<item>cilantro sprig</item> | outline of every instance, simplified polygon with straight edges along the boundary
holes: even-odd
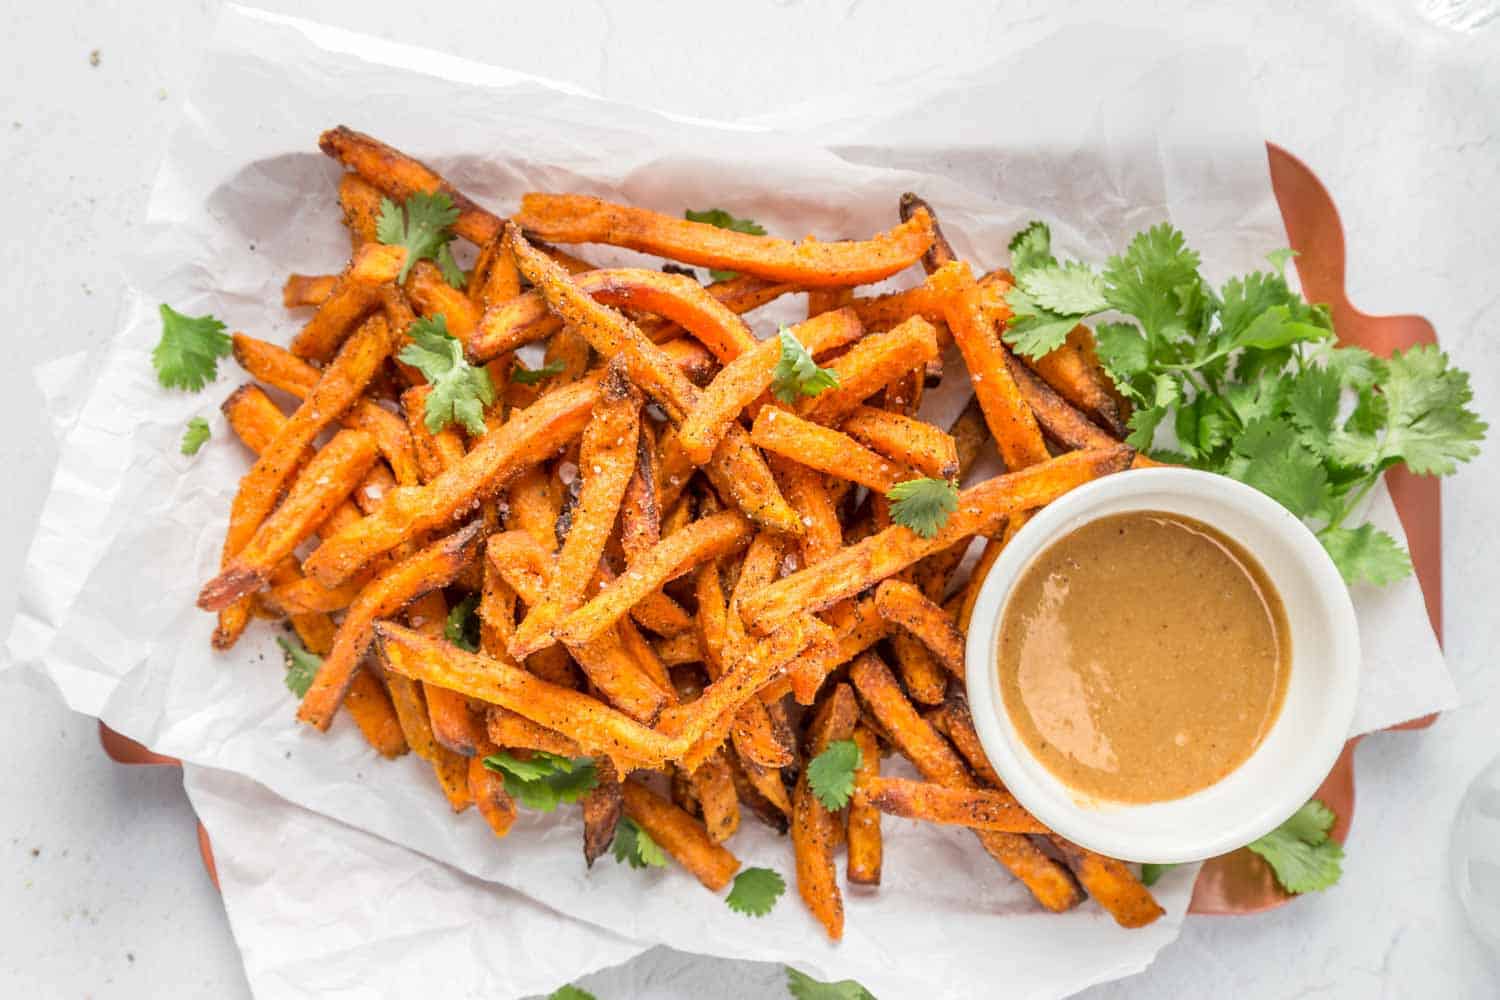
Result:
[[[617,862],[638,869],[649,867],[666,868],[667,857],[665,852],[649,833],[628,817],[624,817],[619,821],[611,847],[612,854]]]
[[[425,405],[424,424],[430,432],[437,433],[450,424],[457,423],[473,434],[483,434],[486,428],[483,418],[483,409],[494,402],[495,390],[487,369],[470,365],[463,352],[462,344],[448,332],[445,317],[440,313],[413,321],[407,332],[412,342],[398,354],[400,360],[418,369],[432,386]]]
[[[753,220],[737,218],[723,209],[714,208],[700,211],[686,210],[683,216],[689,221],[708,224],[720,228],[752,235],[766,235],[766,230]],[[725,281],[737,277],[737,272],[727,270],[711,269],[710,274],[714,281]]]
[[[758,917],[768,914],[785,891],[786,885],[784,878],[774,870],[761,867],[743,869],[735,878],[731,890],[725,899],[727,907],[738,913]]]
[[[924,538],[932,538],[940,531],[956,508],[959,494],[957,484],[949,480],[930,478],[920,478],[896,483],[886,495],[891,502],[890,514],[894,522],[906,526]]]
[[[818,366],[810,353],[791,331],[784,326],[779,329],[780,357],[773,371],[771,386],[772,394],[782,403],[790,405],[802,397],[814,397],[828,389],[837,387],[839,383],[837,373]]]
[[[875,1000],[874,996],[862,985],[852,980],[829,982],[819,981],[787,965],[787,988],[790,995],[798,1000]]]
[[[305,696],[322,664],[322,658],[307,650],[297,638],[288,636],[279,636],[276,640],[283,652],[285,660],[285,683],[288,689],[300,699]]]
[[[528,369],[518,363],[512,368],[509,376],[511,381],[519,384],[530,385],[538,384],[545,379],[563,373],[567,366],[562,360],[558,359],[547,363],[536,369]]]
[[[575,803],[598,784],[595,766],[590,758],[573,759],[540,751],[532,751],[528,757],[518,758],[505,750],[482,759],[485,768],[503,775],[506,791],[524,807],[543,812],[553,812],[560,803]]]
[[[232,352],[232,340],[225,332],[225,324],[210,314],[194,317],[181,314],[164,303],[159,306],[163,332],[150,357],[162,387],[198,391],[216,378],[218,359]]]
[[[211,429],[206,419],[202,417],[193,417],[189,421],[185,429],[180,446],[180,453],[187,456],[195,456],[201,448],[211,437]]]
[[[477,612],[480,595],[470,594],[450,609],[445,620],[444,637],[448,642],[470,652],[475,652],[479,649],[480,622]]]
[[[1330,838],[1329,833],[1336,820],[1335,813],[1317,798],[1309,801],[1276,829],[1248,845],[1249,849],[1264,858],[1270,865],[1278,882],[1290,893],[1302,893],[1326,889],[1340,879],[1343,850],[1340,844]]]
[[[1470,378],[1433,345],[1417,346],[1382,360],[1359,348],[1333,346],[1333,324],[1328,307],[1307,304],[1283,275],[1290,251],[1270,255],[1271,269],[1234,278],[1215,289],[1201,276],[1198,257],[1178,231],[1165,223],[1140,234],[1100,271],[1078,262],[1060,263],[1052,253],[1046,225],[1035,221],[1010,242],[1015,285],[1006,296],[1014,315],[1003,336],[1017,352],[1035,358],[1058,347],[1077,323],[1109,312],[1124,318],[1096,323],[1095,336],[1100,363],[1134,406],[1127,442],[1164,460],[1225,474],[1256,487],[1311,524],[1346,581],[1383,585],[1411,574],[1410,558],[1393,537],[1369,524],[1350,523],[1385,470],[1401,463],[1419,475],[1446,475],[1474,456],[1488,427],[1471,408]],[[1153,449],[1160,428],[1171,428],[1175,449]]]
[[[464,287],[465,277],[452,255],[450,244],[454,237],[451,227],[461,214],[446,192],[423,193],[411,194],[400,206],[387,198],[382,198],[376,229],[377,239],[383,244],[404,246],[407,250],[406,258],[398,278],[398,283],[404,282],[412,265],[419,259],[433,259],[448,283],[457,288]]]
[[[806,768],[809,786],[816,798],[830,811],[841,810],[848,802],[854,789],[856,772],[863,762],[862,753],[857,743],[852,740],[838,740],[830,743],[826,749],[811,760]]]

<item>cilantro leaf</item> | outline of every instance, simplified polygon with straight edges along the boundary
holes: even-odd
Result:
[[[1016,275],[1016,284],[1040,308],[1054,314],[1080,316],[1108,309],[1102,278],[1088,265],[1075,261],[1060,265],[1054,264],[1026,269]]]
[[[1140,881],[1147,887],[1154,886],[1163,874],[1176,865],[1168,863],[1145,863],[1141,865]]]
[[[477,652],[479,647],[480,621],[476,611],[481,596],[477,593],[469,595],[450,609],[445,620],[444,637],[447,641],[469,652]]]
[[[1012,238],[1008,247],[1012,257],[1011,272],[1018,276],[1024,272],[1035,268],[1056,265],[1057,261],[1050,251],[1050,229],[1047,224],[1039,220],[1033,220]]]
[[[664,867],[668,864],[666,854],[649,833],[628,817],[623,817],[617,827],[611,849],[616,861],[636,869],[648,867]]]
[[[1329,497],[1327,472],[1318,456],[1304,445],[1295,429],[1288,423],[1273,419],[1261,419],[1250,424],[1233,443],[1236,457],[1227,468],[1229,474],[1267,494],[1300,517],[1313,516],[1326,510]]]
[[[939,532],[957,506],[959,492],[956,483],[948,480],[929,478],[920,478],[896,483],[887,494],[887,499],[892,502],[890,511],[893,522],[905,526],[925,538],[932,538]]]
[[[1018,284],[1007,291],[1006,301],[1013,315],[1006,325],[1001,339],[1016,352],[1026,357],[1037,358],[1054,351],[1064,343],[1067,336],[1082,317],[1078,315],[1059,315],[1044,308]]]
[[[839,383],[836,372],[818,366],[810,353],[797,339],[794,334],[783,326],[779,331],[780,347],[780,357],[773,373],[771,387],[772,394],[784,404],[790,404],[805,396],[810,397],[818,395],[827,389],[837,387]]]
[[[189,420],[181,441],[180,450],[181,454],[189,456],[196,455],[201,448],[211,437],[211,429],[205,418],[195,417]]]
[[[1392,536],[1367,522],[1353,529],[1339,526],[1329,526],[1320,531],[1317,536],[1347,583],[1365,582],[1377,585],[1384,585],[1404,578],[1414,572],[1409,555]]]
[[[463,353],[462,344],[448,332],[445,317],[440,313],[420,318],[407,329],[412,342],[399,353],[399,359],[421,371],[432,387],[426,401],[424,423],[430,432],[437,433],[453,422],[460,424],[472,434],[484,434],[483,408],[494,402],[495,391],[486,368],[471,366]]]
[[[322,664],[322,658],[310,652],[296,638],[288,636],[278,636],[276,640],[284,654],[286,670],[285,683],[288,689],[300,699],[305,696]]]
[[[1449,367],[1447,356],[1434,345],[1419,345],[1403,353],[1395,351],[1385,364],[1385,377],[1377,384],[1385,413],[1383,430],[1372,433],[1347,429],[1334,436],[1333,451],[1342,462],[1380,470],[1403,461],[1412,472],[1423,475],[1446,475],[1452,473],[1459,462],[1468,461],[1478,453],[1478,444],[1488,427],[1468,405],[1472,398],[1468,373]]]
[[[753,235],[766,235],[766,230],[753,220],[737,218],[723,209],[714,208],[700,211],[686,210],[683,216],[689,221],[702,223],[737,232]],[[727,270],[711,269],[710,274],[714,281],[722,281],[731,280],[738,276],[737,272]]]
[[[1341,398],[1341,387],[1337,374],[1326,368],[1312,367],[1297,375],[1286,395],[1286,406],[1289,417],[1301,432],[1303,441],[1319,453],[1326,453],[1338,414]]]
[[[453,259],[448,244],[454,238],[450,228],[461,214],[448,195],[442,192],[426,193],[417,192],[409,196],[401,207],[387,198],[382,198],[376,229],[377,239],[383,244],[404,246],[408,252],[397,280],[398,284],[404,282],[411,267],[420,259],[432,259],[437,263],[447,281],[455,287],[463,287],[463,276]]]
[[[860,984],[852,980],[845,980],[834,982],[825,982],[817,980],[789,966],[786,968],[788,993],[797,1000],[875,1000],[874,996]]]
[[[528,385],[535,385],[547,378],[563,373],[567,366],[560,358],[535,369],[528,369],[518,363],[510,372],[510,380],[516,383]]]
[[[852,740],[838,740],[831,743],[807,765],[807,773],[810,789],[827,810],[836,811],[847,805],[855,784],[855,773],[862,763],[862,754],[858,745]]]
[[[549,995],[547,1000],[597,1000],[595,995],[574,985],[569,984],[559,988]]]
[[[592,759],[586,758],[572,759],[536,750],[525,758],[518,758],[505,750],[484,758],[483,766],[504,776],[506,791],[522,805],[533,810],[552,813],[560,803],[574,803],[599,784]]]
[[[742,870],[735,878],[726,900],[728,907],[735,912],[758,917],[768,914],[785,891],[786,883],[780,874],[768,868],[753,867]]]
[[[1312,799],[1276,829],[1246,846],[1270,864],[1277,880],[1289,893],[1301,893],[1326,889],[1337,882],[1341,874],[1342,846],[1327,836],[1336,819],[1332,810],[1318,799]]]
[[[1133,396],[1132,385],[1134,380],[1147,372],[1150,362],[1146,341],[1139,328],[1132,324],[1112,322],[1098,324],[1095,330],[1096,352],[1101,363],[1121,391]]]
[[[162,335],[152,354],[152,362],[162,387],[198,391],[217,377],[217,359],[229,354],[232,349],[232,340],[225,332],[225,324],[211,315],[192,317],[178,313],[166,304],[161,304],[159,310],[162,321]]]
[[[1164,223],[1135,236],[1124,254],[1110,258],[1104,272],[1105,296],[1110,307],[1137,318],[1149,340],[1174,339],[1194,330],[1201,319],[1206,303],[1202,280],[1198,273],[1199,256],[1186,246],[1183,233]]]

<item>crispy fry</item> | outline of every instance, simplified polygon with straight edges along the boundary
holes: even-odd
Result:
[[[932,652],[909,633],[895,628],[889,636],[897,669],[912,700],[925,705],[933,705],[942,702],[946,694],[947,678]]]
[[[453,812],[460,813],[466,810],[473,802],[469,785],[469,775],[470,759],[438,746],[433,764],[433,769],[442,790]]]
[[[283,287],[283,304],[287,309],[321,305],[330,296],[338,280],[338,275],[304,275],[295,273],[288,275]]]
[[[338,188],[338,196],[342,211],[344,224],[350,233],[352,248],[355,252],[364,244],[378,241],[377,226],[380,213],[382,196],[380,191],[355,173],[346,173],[341,176]]]
[[[959,466],[959,477],[965,476],[976,462],[982,448],[990,436],[980,403],[976,396],[971,396],[968,403],[950,427],[948,432],[954,443]]]
[[[620,505],[620,544],[627,561],[636,557],[661,540],[661,509],[658,498],[657,483],[658,476],[654,426],[649,420],[639,421],[639,433],[636,443],[635,466]]]
[[[928,282],[908,289],[874,296],[856,296],[848,304],[865,327],[874,331],[890,330],[915,316],[925,319],[938,331],[940,342],[948,339],[945,316],[942,309],[943,297]]]
[[[704,662],[704,654],[698,634],[692,630],[658,641],[655,645],[656,653],[666,667],[671,667]]]
[[[486,729],[489,740],[501,748],[536,750],[568,757],[578,757],[583,755],[583,751],[575,741],[499,705],[489,705],[486,709]]]
[[[340,627],[333,649],[320,668],[298,711],[298,719],[325,731],[343,698],[358,662],[370,645],[376,620],[394,613],[420,595],[450,582],[475,555],[480,534],[480,525],[476,522],[436,542],[409,558],[393,565],[374,580],[353,604]]]
[[[958,258],[944,236],[936,216],[924,199],[912,192],[906,192],[901,195],[899,202],[899,216],[904,222],[924,211],[930,217],[933,234],[933,242],[922,258],[923,269],[931,274],[946,264]]]
[[[978,560],[973,567],[970,578],[960,595],[959,608],[955,620],[960,630],[966,633],[979,593],[981,585],[1003,548],[1003,541],[990,539],[986,544]]]
[[[1017,470],[1046,460],[1048,456],[1036,419],[1015,385],[1006,361],[1007,352],[1001,342],[993,321],[983,308],[981,289],[975,283],[966,265],[958,261],[943,267],[932,278],[935,287],[947,296],[944,307],[950,329],[964,359],[986,419],[1008,469]]]
[[[240,597],[265,587],[275,565],[294,551],[358,485],[377,457],[375,437],[360,431],[342,430],[316,454],[292,485],[284,501],[264,520],[252,538],[199,594],[198,604],[208,610],[221,610]]]
[[[851,884],[880,885],[882,872],[883,844],[880,823],[880,811],[870,804],[864,790],[871,780],[880,778],[880,755],[876,735],[867,725],[859,724],[851,736],[861,751],[861,763],[856,772],[856,785],[848,807],[846,877]]]
[[[1017,472],[996,477],[960,493],[957,509],[933,538],[924,539],[903,526],[895,525],[839,552],[835,556],[783,578],[751,597],[743,612],[756,630],[764,631],[789,614],[821,610],[884,580],[925,556],[941,550],[970,535],[995,533],[1007,514],[1044,505],[1071,488],[1127,466],[1133,452],[1122,446],[1113,449],[1075,452]]]
[[[964,677],[965,639],[952,618],[939,606],[930,600],[914,585],[900,580],[888,580],[881,584],[876,593],[876,606],[882,617],[896,624],[918,639],[934,654],[945,669],[961,681]]]
[[[756,818],[779,834],[787,832],[791,807],[790,798],[781,779],[779,770],[766,769],[745,761],[736,754],[728,757],[730,770],[740,802],[749,808]],[[752,770],[756,776],[752,778]]]
[[[791,836],[795,855],[798,890],[805,903],[825,929],[830,939],[838,940],[842,937],[844,910],[841,892],[838,887],[834,855],[838,817],[827,810],[811,791],[805,768],[794,791]],[[845,684],[838,684],[825,696],[809,726],[807,753],[809,758],[816,757],[832,742],[851,738],[858,718],[858,708],[851,689]]]
[[[664,352],[644,337],[635,325],[616,311],[598,303],[549,260],[529,246],[512,226],[508,231],[512,249],[523,272],[543,291],[551,308],[607,358],[621,356],[632,381],[661,404],[673,419],[679,421],[698,403],[700,392],[681,372]],[[716,450],[708,468],[716,486],[748,516],[774,529],[796,534],[801,524],[779,493],[766,465],[741,428],[731,427]]]
[[[933,326],[921,317],[914,317],[889,331],[866,336],[830,365],[838,380],[838,385],[800,403],[799,412],[808,419],[827,424],[837,424],[851,414],[859,404],[895,379],[939,356],[939,350]]]
[[[762,409],[752,428],[751,439],[757,446],[825,473],[863,485],[880,494],[886,493],[898,482],[909,476],[883,456],[862,446],[846,434],[807,420],[774,406]]]
[[[770,460],[784,493],[800,517],[804,527],[801,543],[802,565],[810,565],[834,554],[842,545],[842,532],[836,503],[822,475],[804,464],[778,456],[772,456]]]
[[[483,246],[475,263],[468,285],[468,291],[472,301],[482,309],[494,304],[510,300],[521,293],[521,281],[519,271],[501,236],[490,241]]]
[[[1057,393],[1014,355],[1007,352],[1006,361],[1013,380],[1047,437],[1068,449],[1107,447],[1118,440],[1092,422]]]
[[[975,788],[954,788],[900,778],[875,776],[864,780],[863,791],[869,801],[882,811],[894,815],[931,822],[1009,833],[1046,833],[1048,829],[1032,816],[1007,792]]]
[[[780,337],[772,337],[760,342],[731,361],[705,390],[697,404],[687,414],[678,432],[682,447],[694,464],[706,463],[733,420],[767,391],[780,358]],[[862,329],[850,311],[834,310],[788,330],[813,356],[852,343],[862,335]]]
[[[227,564],[253,537],[275,504],[283,487],[318,434],[353,403],[388,354],[391,346],[389,331],[381,317],[372,317],[343,345],[334,361],[323,371],[319,381],[271,442],[263,449],[249,472],[242,478],[231,508],[222,561]],[[220,612],[219,625],[212,640],[216,649],[228,649],[238,638],[248,620],[248,602],[238,602]]]
[[[410,748],[418,757],[430,762],[435,761],[440,752],[447,753],[433,738],[430,722],[419,684],[410,678],[386,669],[384,674],[394,709],[404,736]]]
[[[408,746],[391,701],[380,681],[372,674],[364,670],[356,671],[345,699],[346,709],[370,745],[386,758],[391,759],[408,753]]]
[[[508,834],[517,814],[516,804],[505,788],[504,776],[491,770],[483,764],[487,750],[474,756],[468,760],[467,774],[469,793],[476,807],[497,838]]]
[[[961,695],[953,692],[943,706],[928,714],[929,721],[948,738],[983,783],[994,788],[1003,788],[1004,784],[986,756],[973,723],[966,699]]]
[[[554,685],[508,664],[473,654],[389,622],[379,622],[374,630],[389,669],[426,682],[452,689],[491,705],[499,705],[573,739],[586,754],[608,754],[614,761],[651,766],[673,758],[683,744],[582,693]]]
[[[588,868],[608,849],[614,837],[623,808],[623,800],[620,779],[608,758],[601,758],[595,761],[597,784],[584,797],[581,804],[584,827],[584,856]]]
[[[434,263],[422,259],[412,267],[406,281],[404,290],[408,300],[419,315],[426,317],[443,316],[447,332],[462,342],[467,342],[477,328],[480,320],[481,310],[465,292],[450,285]]]
[[[740,861],[725,848],[712,840],[702,824],[680,808],[656,794],[637,781],[631,780],[621,784],[624,813],[638,825],[685,869],[698,878],[703,885],[716,892],[726,887],[740,867]]]
[[[1148,890],[1125,864],[1083,848],[1059,836],[1054,835],[1050,838],[1084,887],[1123,928],[1136,928],[1148,925],[1163,915],[1164,911]]]
[[[839,426],[844,433],[898,465],[914,468],[924,475],[937,478],[951,478],[957,474],[959,466],[956,444],[951,436],[932,424],[907,416],[867,406],[858,406]]]
[[[479,753],[485,742],[484,726],[470,709],[467,700],[456,692],[430,685],[422,685],[433,737],[440,746],[464,757],[472,757]],[[434,638],[444,638],[448,607],[442,592],[430,591],[411,602],[405,614],[413,630]]]
[[[293,338],[290,347],[292,353],[300,358],[322,361],[332,356],[360,320],[381,302],[379,287],[396,279],[405,260],[406,250],[402,247],[371,243],[359,248],[347,268],[339,277],[333,289],[299,333]]]
[[[441,191],[449,195],[461,214],[453,227],[454,232],[477,245],[487,244],[499,234],[503,221],[477,205],[424,164],[365,134],[339,126],[323,133],[318,142],[321,150],[361,176],[366,181],[393,199],[401,202],[416,192],[431,193]]]
[[[1026,363],[1053,389],[1067,401],[1118,437],[1124,437],[1129,431],[1126,420],[1129,414],[1112,382],[1097,364],[1092,333],[1085,327],[1080,325],[1070,332],[1066,342],[1059,348],[1037,359],[1026,359]]]
[[[716,843],[724,843],[738,828],[740,820],[737,797],[726,749],[722,747],[688,775],[709,839]]]
[[[571,647],[594,640],[644,597],[701,563],[732,551],[749,541],[750,523],[736,512],[726,511],[697,521],[659,543],[630,564],[623,574],[587,603],[563,618],[552,634]]]
[[[564,243],[602,243],[621,246],[699,266],[743,272],[814,287],[859,285],[879,281],[910,265],[932,244],[931,218],[921,210],[911,220],[866,242],[819,242],[809,238],[799,243],[739,233],[585,196],[530,193],[524,196],[515,224],[542,239]]]

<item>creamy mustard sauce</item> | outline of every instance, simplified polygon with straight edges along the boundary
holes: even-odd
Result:
[[[1176,514],[1142,511],[1104,517],[1077,529],[1046,548],[1021,575],[1003,611],[998,648],[999,681],[1007,710],[1030,752],[1065,784],[1089,798],[1136,803],[1176,799],[1216,783],[1250,756],[1274,723],[1283,702],[1291,660],[1290,638],[1283,604],[1258,564],[1241,546],[1207,525]]]

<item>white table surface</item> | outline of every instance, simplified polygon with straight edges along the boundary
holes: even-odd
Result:
[[[1230,5],[1206,2],[1135,6],[1131,18],[1186,37],[1245,42],[1265,133],[1307,160],[1332,190],[1350,238],[1350,289],[1366,311],[1419,311],[1434,320],[1445,345],[1472,374],[1479,407],[1494,425],[1500,407],[1500,21],[1466,33],[1435,27],[1416,12],[1420,0],[1257,1]],[[1145,974],[1090,992],[1107,997],[1500,996],[1500,968],[1469,931],[1452,891],[1447,846],[1455,808],[1469,782],[1500,750],[1500,626],[1495,615],[1500,558],[1492,512],[1500,492],[1500,442],[1445,487],[1447,653],[1466,704],[1425,733],[1373,736],[1358,751],[1359,805],[1343,882],[1334,890],[1258,918],[1196,918]],[[34,364],[100,343],[112,333],[118,292],[152,174],[219,3],[8,3],[0,45],[10,83],[0,90],[4,207],[0,267],[12,382],[0,401],[6,433],[0,443],[8,489],[0,493],[0,564],[21,564],[56,456],[29,373]],[[198,862],[193,819],[175,770],[115,767],[98,751],[93,720],[69,714],[51,694],[8,677],[0,689],[0,997],[248,996],[248,990],[218,897]],[[527,5],[453,0],[435,5],[349,0],[265,0],[263,5],[576,83],[613,98],[725,118],[948,65],[978,64],[1003,39],[1040,37],[1067,21],[1105,15],[1115,5],[1051,3],[741,0],[724,16],[704,2],[617,5],[559,0]],[[659,950],[583,981],[604,1000],[614,997],[784,996],[778,966],[709,961]],[[0,622],[15,608],[15,574],[0,581]],[[975,995],[1004,995],[1004,983],[975,984]]]

